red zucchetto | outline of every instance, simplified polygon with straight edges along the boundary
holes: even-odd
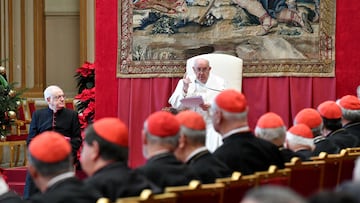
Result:
[[[46,131],[42,133],[33,138],[29,145],[28,149],[31,156],[40,161],[46,163],[56,163],[65,160],[71,153],[71,146],[69,142],[64,138],[64,136],[57,132],[53,131]]]
[[[206,129],[206,125],[204,120],[202,116],[198,113],[193,111],[187,110],[186,111],[182,111],[176,115],[176,117],[180,123],[180,125],[181,125],[194,130],[204,130]]]
[[[301,123],[306,125],[312,129],[315,128],[319,127],[322,123],[322,119],[319,113],[319,112],[314,109],[310,108],[304,108],[306,109],[302,109],[300,112],[299,111],[295,117],[294,122],[295,124],[299,124]]]
[[[235,113],[240,113],[246,111],[247,107],[247,102],[245,96],[240,92],[232,89],[228,89],[223,91],[216,96],[215,101],[218,107],[228,112]]]
[[[128,129],[126,125],[119,119],[114,117],[106,117],[98,120],[93,123],[93,128],[97,135],[107,141],[120,146],[124,147],[128,147]]]
[[[345,95],[347,96],[343,96],[338,102],[339,105],[343,108],[349,110],[360,110],[360,101],[356,96],[352,95]]]
[[[260,128],[277,128],[285,126],[285,125],[281,117],[275,113],[271,112],[269,112],[264,114],[258,119],[257,124],[256,126]]]
[[[155,136],[161,137],[165,137],[174,136],[179,132],[180,128],[180,124],[179,122],[174,115],[168,112],[164,111],[160,111],[153,113],[147,118],[146,123],[147,121],[147,126],[148,132]]]
[[[337,105],[335,101],[325,101],[319,105],[317,109],[321,116],[327,119],[340,119],[342,115],[341,109],[338,104]]]

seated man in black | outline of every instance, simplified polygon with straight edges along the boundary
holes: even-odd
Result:
[[[222,178],[231,176],[232,172],[227,166],[227,165],[213,156],[209,151],[205,145],[206,133],[206,124],[202,116],[198,113],[190,110],[180,112],[175,116],[179,121],[181,125],[181,131],[178,148],[175,151],[175,156],[180,160],[188,165],[199,177],[202,183],[214,183],[216,178]]]
[[[161,189],[146,178],[128,167],[127,163],[128,155],[128,130],[124,123],[117,118],[103,118],[96,121],[85,130],[84,144],[80,160],[82,168],[89,177],[84,180],[87,187],[99,191],[102,196],[108,198],[113,202],[118,198],[122,197],[139,196],[143,189],[151,189],[153,193],[160,193]]]
[[[191,180],[198,179],[194,171],[187,166],[175,158],[174,151],[178,146],[180,131],[180,125],[175,116],[168,112],[162,111],[158,111],[149,116],[144,123],[143,135],[143,148],[147,161],[145,165],[136,169],[139,172],[148,178],[163,189],[168,186],[174,186],[187,185]]]
[[[221,134],[224,144],[217,149],[214,153],[215,157],[225,162],[231,170],[240,172],[245,175],[252,174],[257,171],[267,171],[270,165],[275,165],[279,168],[284,168],[284,160],[276,145],[262,139],[255,137],[253,133],[249,129],[247,117],[248,107],[246,99],[244,95],[238,91],[229,89],[221,92],[215,99],[214,103],[211,107],[211,111],[212,119],[215,130]]]

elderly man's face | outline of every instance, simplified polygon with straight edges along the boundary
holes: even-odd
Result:
[[[48,103],[51,109],[55,110],[59,110],[65,107],[65,97],[64,92],[60,89],[56,89],[58,90],[53,91],[52,96],[51,96],[47,99],[48,101]]]
[[[197,78],[200,82],[205,84],[207,82],[210,72],[211,68],[206,60],[197,60],[193,68],[194,71]]]

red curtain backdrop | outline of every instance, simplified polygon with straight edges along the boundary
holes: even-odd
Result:
[[[336,78],[316,78],[286,77],[270,78],[266,77],[248,78],[243,78],[243,91],[247,98],[250,106],[249,119],[250,127],[253,128],[258,118],[265,112],[272,111],[281,115],[289,128],[292,124],[292,119],[299,110],[306,107],[315,107],[324,100],[333,100],[347,94],[356,94],[356,88],[360,83],[359,78],[360,72],[357,68],[360,58],[358,48],[360,44],[357,36],[360,30],[359,22],[360,16],[360,2],[356,0],[347,0],[345,1],[337,1],[336,52]],[[130,154],[129,164],[132,168],[143,164],[141,132],[144,121],[149,114],[162,108],[168,106],[167,101],[176,85],[179,78],[122,79],[116,77],[117,49],[117,10],[117,0],[96,0],[96,45],[95,62],[97,67],[96,72],[96,119],[108,116],[116,116],[123,120],[129,127],[130,143],[129,142]]]

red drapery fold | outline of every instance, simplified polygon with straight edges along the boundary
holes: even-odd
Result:
[[[243,79],[243,91],[249,101],[249,124],[252,129],[260,115],[268,111],[272,111],[281,115],[288,127],[292,126],[292,119],[299,110],[306,107],[315,107],[323,101],[335,99],[346,94],[355,94],[356,87],[359,83],[360,72],[356,67],[360,59],[356,50],[360,44],[356,35],[360,30],[358,24],[360,4],[357,0],[348,0],[344,1],[337,1],[337,22],[336,45],[336,78],[305,78],[289,77],[269,78],[263,77]],[[143,122],[149,114],[168,105],[167,100],[180,78],[123,79],[116,78],[117,48],[117,0],[96,0],[96,67],[96,118],[107,116],[118,116],[129,126],[130,140],[130,158],[129,163],[132,168],[143,164],[141,134]]]

